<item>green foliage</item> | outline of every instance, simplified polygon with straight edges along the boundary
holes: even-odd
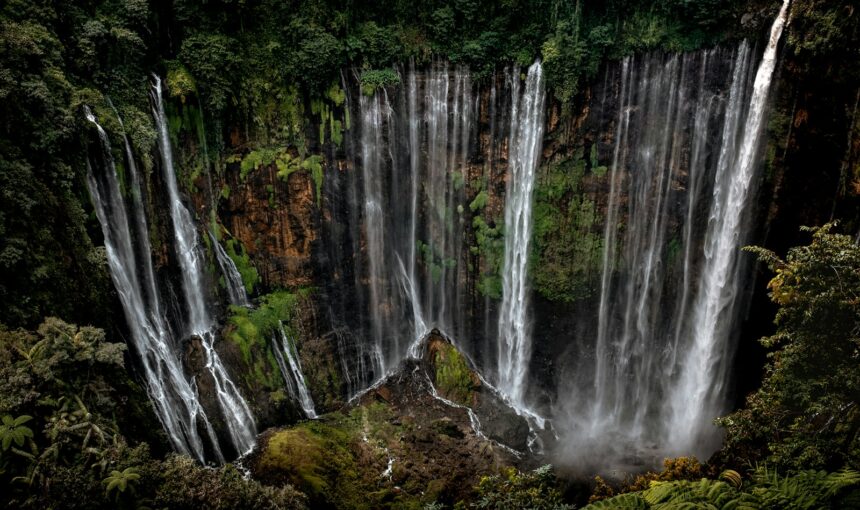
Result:
[[[315,187],[315,194],[318,206],[321,206],[322,202],[323,169],[323,160],[322,156],[316,155],[312,155],[302,161],[301,168],[309,172]]]
[[[253,391],[266,390],[270,393],[280,391],[285,385],[272,349],[281,349],[277,334],[278,328],[283,327],[290,337],[294,338],[291,324],[297,313],[299,299],[308,292],[304,290],[294,293],[282,290],[262,296],[257,307],[253,309],[237,306],[230,306],[231,314],[227,321],[228,325],[223,335],[238,348],[245,366],[241,373],[246,387]]]
[[[294,315],[298,298],[297,294],[282,290],[262,296],[257,308],[250,310],[246,307],[234,306],[230,307],[231,313],[228,321],[234,328],[227,334],[228,338],[240,347],[245,362],[251,364],[252,350],[256,346],[264,352],[268,345],[268,340],[278,328],[281,322],[289,323]]]
[[[364,95],[371,96],[379,89],[400,84],[400,76],[392,69],[381,69],[379,70],[366,70],[361,73],[361,90]]]
[[[488,199],[488,194],[485,190],[481,190],[475,197],[469,205],[469,208],[473,213],[481,211],[486,206]]]
[[[290,175],[299,170],[308,172],[314,184],[317,203],[321,203],[322,188],[324,175],[323,170],[323,157],[319,155],[312,155],[302,159],[302,155],[294,156],[285,148],[264,148],[250,151],[243,156],[234,155],[227,158],[228,163],[240,162],[240,179],[244,181],[252,171],[274,164],[277,169],[277,175],[280,180],[287,181]]]
[[[102,482],[105,486],[105,493],[109,496],[113,493],[116,499],[127,491],[134,493],[137,484],[140,479],[140,475],[137,468],[133,467],[128,467],[121,471],[117,470],[112,470],[109,476],[105,478]]]
[[[639,491],[647,489],[654,481],[698,480],[704,475],[704,471],[703,467],[695,457],[680,457],[676,458],[666,458],[663,462],[664,469],[660,473],[649,472],[639,475],[630,483],[623,486],[623,492]]]
[[[564,503],[558,487],[558,482],[549,464],[530,472],[520,472],[513,468],[509,468],[501,475],[482,478],[477,488],[478,494],[478,500],[471,504],[469,508],[502,510],[518,508],[527,508],[537,510],[560,510],[573,509],[574,507]]]
[[[416,245],[421,260],[429,272],[431,278],[434,283],[439,283],[445,270],[449,269],[453,269],[457,267],[457,260],[453,258],[446,258],[445,253],[437,251],[435,246],[424,242],[421,240],[417,240]]]
[[[845,508],[842,503],[856,496],[857,488],[860,483],[860,473],[848,469],[829,474],[823,471],[805,470],[789,476],[781,476],[774,471],[761,467],[753,472],[749,483],[744,484],[737,472],[726,472],[721,477],[726,481],[703,478],[697,481],[652,481],[649,488],[638,492],[624,494],[599,501],[587,506],[585,510],[611,509],[664,510],[687,508],[797,510],[828,508]]]
[[[186,97],[196,93],[196,85],[194,79],[183,65],[174,61],[166,61],[167,72],[165,80],[170,96],[175,97],[179,97],[184,104]]]
[[[264,510],[301,509],[305,508],[306,497],[289,485],[268,486],[245,477],[242,472],[230,464],[217,468],[201,467],[188,457],[172,455],[162,462],[150,464],[150,471],[160,482],[151,498],[152,506],[156,508],[168,508],[172,510],[190,510],[204,508],[215,510],[252,509]]]
[[[799,0],[792,2],[791,23],[786,39],[786,45],[796,54],[807,59],[843,52],[857,54],[856,43],[859,35],[856,29],[857,15],[856,6],[848,1]]]
[[[326,97],[336,106],[340,107],[344,104],[346,97],[346,93],[337,83],[333,83],[326,93]]]
[[[123,361],[125,344],[106,342],[103,330],[87,327],[78,327],[53,318],[45,320],[36,332],[17,330],[11,331],[0,325],[0,411],[3,415],[0,431],[0,484],[9,489],[0,493],[0,505],[11,508],[26,507],[42,507],[33,496],[47,491],[68,466],[80,466],[91,473],[114,446],[123,440],[117,431],[122,428],[142,439],[160,442],[160,436],[152,436],[160,430],[144,392],[130,380]]]
[[[190,35],[182,41],[178,57],[179,62],[190,72],[192,82],[196,83],[206,101],[207,106],[217,113],[229,106],[234,100],[233,85],[230,78],[241,66],[240,52],[238,50],[238,41],[232,37],[225,34],[198,32]]]
[[[250,258],[244,247],[238,239],[233,238],[226,240],[225,247],[225,251],[234,263],[241,277],[247,293],[252,295],[259,280],[259,275],[255,267],[251,263]]]
[[[719,422],[728,431],[724,454],[730,458],[761,460],[780,468],[832,468],[847,464],[855,469],[860,467],[860,441],[856,433],[860,424],[858,405],[860,382],[856,361],[860,344],[860,300],[856,297],[860,284],[860,248],[850,236],[832,233],[834,223],[820,228],[806,229],[813,234],[811,244],[790,249],[785,260],[762,248],[750,248],[777,274],[769,283],[771,300],[779,306],[775,321],[777,328],[775,335],[761,339],[762,344],[772,349],[761,389],[748,397],[745,407]]]
[[[602,61],[648,50],[689,51],[718,41],[724,37],[728,27],[733,26],[738,13],[745,5],[740,2],[665,0],[646,2],[620,2],[590,3],[580,0],[566,4],[554,3],[554,22],[548,29],[541,48],[548,84],[558,99],[566,103],[584,91],[585,84],[594,79]]]
[[[8,414],[2,417],[2,425],[0,425],[0,443],[3,451],[8,451],[10,447],[14,444],[19,448],[23,447],[26,441],[33,438],[33,431],[24,424],[32,420],[31,416],[24,415],[14,418]]]
[[[358,496],[351,485],[356,484],[356,470],[355,461],[349,448],[350,436],[347,430],[319,422],[309,422],[298,427],[278,432],[269,438],[264,451],[258,462],[259,469],[276,472],[308,495],[312,502],[336,502],[349,506],[350,501],[340,499],[348,495],[354,498],[351,502],[356,505]]]
[[[482,265],[477,288],[484,295],[499,300],[502,296],[502,285],[501,272],[504,261],[504,235],[503,226],[498,224],[494,226],[488,225],[482,216],[477,215],[473,217],[472,225],[477,245],[470,248],[471,253],[480,256]]]

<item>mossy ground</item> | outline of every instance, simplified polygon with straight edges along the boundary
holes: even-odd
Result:
[[[270,485],[291,484],[307,494],[311,508],[365,509],[419,509],[430,503],[443,503],[451,507],[459,502],[472,500],[481,477],[495,474],[510,461],[472,431],[468,414],[461,408],[448,405],[431,395],[427,380],[436,377],[451,395],[468,396],[473,383],[465,358],[447,341],[436,340],[424,361],[406,361],[400,371],[344,409],[323,416],[317,421],[300,423],[290,428],[267,432],[249,463],[254,477]],[[428,363],[436,357],[438,364]]]
[[[268,484],[292,484],[307,495],[313,508],[339,508],[362,509],[391,508],[422,508],[425,502],[431,502],[423,485],[412,493],[391,487],[391,479],[385,472],[390,458],[398,450],[397,442],[414,427],[411,423],[397,420],[390,406],[384,403],[377,402],[370,405],[358,407],[346,412],[335,412],[315,421],[303,422],[291,428],[275,431],[265,439],[265,447],[253,462],[255,475]]]

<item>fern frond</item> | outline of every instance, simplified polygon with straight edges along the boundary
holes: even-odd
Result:
[[[648,510],[651,506],[638,493],[626,493],[617,496],[596,502],[587,506],[582,510]]]

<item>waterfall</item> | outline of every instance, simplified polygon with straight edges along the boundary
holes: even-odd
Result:
[[[532,227],[532,198],[537,167],[540,161],[542,143],[545,95],[541,63],[537,61],[529,68],[523,93],[519,95],[519,70],[515,67],[511,76],[512,104],[509,150],[509,174],[505,206],[505,234],[502,299],[499,321],[499,388],[516,404],[521,404],[524,396],[527,370],[531,355],[531,340],[528,321],[528,297],[527,270]]]
[[[238,454],[249,452],[255,443],[256,431],[253,415],[244,399],[230,378],[214,346],[213,322],[209,314],[204,283],[204,263],[195,224],[190,213],[182,203],[179,194],[162,95],[161,80],[155,75],[153,87],[153,112],[158,134],[158,145],[162,161],[162,169],[167,186],[176,252],[182,275],[182,289],[187,311],[186,323],[187,333],[199,337],[204,351],[206,366],[215,386],[215,395],[223,416],[230,439]]]
[[[199,401],[195,386],[185,376],[168,326],[162,314],[150,253],[150,244],[141,194],[140,180],[128,140],[125,145],[133,198],[131,212],[134,218],[137,245],[131,233],[127,207],[120,187],[108,137],[89,109],[84,107],[86,118],[95,125],[99,135],[105,175],[96,176],[88,160],[87,184],[104,237],[111,277],[120,299],[132,341],[133,349],[139,359],[147,389],[156,412],[174,449],[205,462],[206,450],[200,428],[205,432],[216,460],[225,461],[210,423]]]
[[[232,305],[249,307],[250,303],[242,278],[235,264],[218,241],[215,235],[210,231],[209,236],[220,269],[222,273],[229,300]]]
[[[489,103],[482,99],[468,69],[435,59],[424,69],[417,69],[414,62],[398,68],[401,86],[381,88],[368,95],[364,90],[355,101],[347,91],[346,111],[355,111],[357,122],[346,132],[346,149],[351,161],[349,226],[341,230],[355,237],[339,241],[355,250],[355,302],[361,303],[358,318],[369,360],[382,359],[369,368],[377,380],[406,356],[414,356],[417,343],[433,327],[475,349],[487,369],[500,365],[503,391],[520,404],[530,355],[526,274],[531,233],[531,212],[535,173],[541,155],[545,96],[541,63],[535,62],[522,80],[519,67],[508,69],[503,80],[491,80]],[[504,269],[499,248],[499,264],[485,259],[477,240],[475,218],[483,214],[483,225],[496,231],[504,220],[506,229]],[[475,294],[493,292],[494,284],[483,282],[484,273],[492,276],[505,274],[501,320],[492,328],[480,322],[496,320],[495,310],[482,313]],[[474,335],[482,336],[487,332],[499,346],[474,343]],[[509,178],[494,171],[497,163],[509,159]],[[496,200],[507,181],[507,206]],[[484,121],[490,123],[490,137],[480,136]],[[484,197],[480,205],[469,207],[479,193]],[[482,304],[488,310],[495,306],[488,297]],[[356,350],[345,345],[344,353]]]
[[[751,228],[748,219],[756,178],[758,148],[779,33],[786,17],[786,1],[774,25],[769,44],[753,81],[754,57],[747,41],[733,49],[714,49],[679,55],[653,54],[624,58],[618,71],[618,109],[610,121],[614,127],[612,163],[610,167],[596,333],[592,343],[579,346],[580,355],[568,372],[571,381],[559,390],[572,394],[564,405],[569,420],[565,444],[584,459],[600,452],[600,467],[606,467],[606,457],[622,463],[638,458],[656,462],[664,455],[709,455],[719,443],[719,430],[709,423],[724,410],[734,343],[734,322],[740,302],[741,262],[739,254]]]
[[[314,404],[306,384],[299,357],[294,343],[287,334],[282,322],[279,322],[277,337],[273,337],[273,345],[272,349],[291,398],[300,405],[306,417],[312,419],[317,417]],[[286,361],[283,357],[286,353]]]
[[[391,336],[389,309],[385,299],[390,295],[389,276],[386,272],[390,263],[386,258],[385,220],[383,206],[383,170],[386,148],[382,145],[383,109],[386,117],[390,109],[387,96],[376,95],[369,98],[361,93],[360,100],[361,122],[361,164],[363,181],[364,217],[366,252],[370,295],[369,310],[371,315],[370,332],[372,342],[379,354],[378,358],[381,363],[377,372],[381,374],[397,360],[400,335]],[[388,343],[394,343],[393,348],[386,348]]]
[[[433,326],[452,333],[464,331],[465,318],[458,277],[464,272],[462,237],[464,221],[466,165],[476,109],[469,71],[438,61],[425,71],[416,70],[414,64],[399,70],[404,86],[392,92],[382,89],[369,96],[363,93],[358,97],[357,134],[348,133],[348,145],[359,179],[350,200],[358,202],[350,214],[350,224],[359,225],[360,245],[364,247],[356,271],[365,277],[357,278],[358,288],[367,288],[366,307],[368,341],[360,360],[373,366],[365,367],[379,378],[413,351],[417,341]],[[347,93],[347,109],[353,108],[351,96]]]
[[[696,326],[692,332],[693,344],[682,363],[680,379],[669,401],[672,408],[670,427],[681,448],[690,450],[700,441],[701,431],[724,407],[724,391],[730,366],[731,350],[726,347],[731,333],[731,323],[740,285],[738,253],[746,236],[745,214],[758,167],[759,145],[764,123],[772,77],[775,69],[777,48],[783,28],[787,20],[790,0],[784,0],[770,33],[769,39],[756,75],[737,154],[726,167],[727,175],[718,175],[714,190],[714,198],[709,218],[705,244],[705,261],[693,316]]]

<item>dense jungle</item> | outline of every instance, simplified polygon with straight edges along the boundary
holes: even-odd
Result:
[[[9,509],[860,509],[860,6],[850,0],[395,0],[6,0],[0,6],[0,504]]]

